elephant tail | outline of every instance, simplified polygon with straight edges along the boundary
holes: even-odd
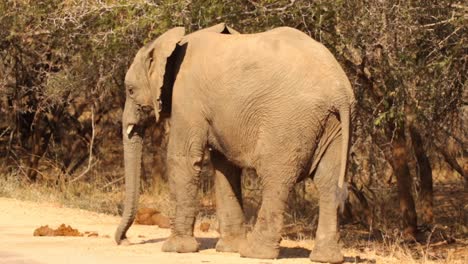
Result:
[[[340,159],[341,165],[338,183],[338,188],[343,189],[347,168],[348,159],[348,155],[350,142],[350,135],[351,131],[350,130],[351,108],[349,104],[345,104],[339,108],[339,112],[341,123],[342,145],[342,151]]]

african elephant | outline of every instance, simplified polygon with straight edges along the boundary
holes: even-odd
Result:
[[[157,122],[162,114],[170,115],[170,131],[167,154],[167,170],[170,188],[176,207],[171,229],[172,234],[163,244],[163,251],[180,252],[196,252],[199,246],[192,233],[197,210],[197,184],[205,151],[208,147],[215,171],[215,185],[217,212],[220,225],[220,239],[215,247],[219,251],[238,251],[243,257],[264,258],[277,258],[279,253],[280,234],[287,197],[294,184],[308,177],[312,177],[318,189],[320,211],[315,247],[310,256],[313,261],[336,262],[343,261],[337,233],[337,209],[344,194],[344,182],[350,137],[350,124],[355,100],[351,86],[343,70],[330,52],[322,45],[296,29],[283,27],[256,34],[240,34],[222,24],[186,35],[182,27],[173,28],[139,50],[125,77],[127,97],[123,115],[123,134],[126,186],[126,197],[123,218],[114,237],[118,244],[122,241],[134,218],[137,207],[143,131],[140,120],[143,109],[154,108]],[[262,202],[253,231],[246,236],[240,186],[240,175],[243,168],[255,171],[262,182]]]

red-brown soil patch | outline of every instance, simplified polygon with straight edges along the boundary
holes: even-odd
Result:
[[[137,213],[135,220],[136,225],[137,224],[144,225],[156,225],[160,227],[161,228],[170,228],[170,219],[157,210],[152,208],[140,208]]]

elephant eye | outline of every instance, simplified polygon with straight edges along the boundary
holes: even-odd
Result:
[[[129,96],[130,94],[131,96],[134,94],[134,90],[133,87],[129,86],[128,89]]]

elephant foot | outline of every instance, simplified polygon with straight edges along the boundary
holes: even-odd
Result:
[[[221,252],[239,252],[239,247],[241,243],[245,241],[245,237],[244,236],[240,236],[234,237],[231,236],[227,237],[223,237],[219,239],[216,245],[216,251]]]
[[[270,243],[265,243],[261,241],[256,240],[249,236],[246,240],[242,241],[239,246],[239,252],[241,257],[255,258],[260,259],[274,259],[278,258],[279,252],[279,245],[275,246]],[[270,246],[266,245],[269,244]]]
[[[344,257],[342,253],[341,252],[341,246],[335,241],[331,241],[327,242],[320,242],[315,245],[309,257],[311,261],[315,262],[336,263],[340,263],[344,262]]]
[[[199,248],[199,244],[193,236],[171,236],[166,240],[162,246],[162,251],[165,252],[171,252],[186,253],[197,252]]]
[[[131,245],[131,242],[127,239],[126,238],[122,240],[119,242],[119,245],[123,246],[127,246]]]

